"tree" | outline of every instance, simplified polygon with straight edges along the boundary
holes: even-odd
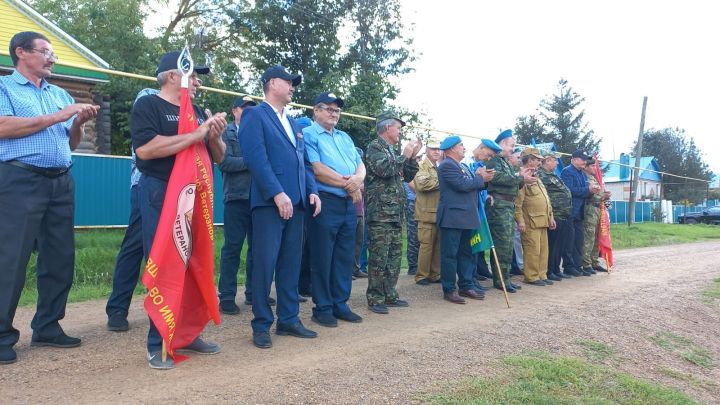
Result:
[[[711,180],[713,175],[708,166],[704,161],[701,152],[691,137],[688,141],[684,129],[676,128],[665,128],[660,130],[651,129],[643,133],[643,156],[654,156],[658,161],[661,171],[687,177]],[[662,183],[664,198],[676,201],[687,199],[696,203],[702,202],[706,195],[707,183],[663,175]],[[636,150],[636,145],[632,148]]]
[[[553,142],[559,152],[570,153],[577,149],[581,149],[589,154],[597,152],[600,140],[594,137],[594,131],[588,128],[588,124],[583,122],[585,111],[579,108],[585,99],[573,90],[565,79],[558,81],[557,92],[541,101],[537,115],[523,116],[518,118],[515,128],[519,143],[529,144],[533,137],[538,142]]]
[[[154,42],[146,37],[143,31],[145,15],[141,10],[147,5],[147,0],[97,0],[93,1],[75,0],[37,0],[29,2],[40,14],[53,21],[61,28],[110,64],[111,69],[136,73],[152,74],[157,63],[157,51]],[[135,79],[128,79],[110,75],[109,82],[96,87],[96,92],[109,96],[111,103],[111,131],[112,153],[125,155],[129,154],[129,116],[135,96],[139,90],[152,84],[143,85]]]

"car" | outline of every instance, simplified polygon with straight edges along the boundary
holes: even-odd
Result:
[[[702,223],[720,225],[720,206],[717,206],[706,209],[701,212],[687,213],[678,217],[678,222],[682,224],[693,224]]]

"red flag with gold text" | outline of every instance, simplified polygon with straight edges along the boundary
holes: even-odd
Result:
[[[174,351],[189,344],[199,335],[210,320],[220,324],[219,310],[214,283],[213,216],[213,184],[211,160],[207,148],[202,141],[176,154],[175,163],[169,180],[163,205],[155,236],[142,280],[149,292],[143,305],[163,339],[169,354],[174,357]],[[190,133],[198,127],[197,119],[187,88],[182,88],[178,130],[179,136]]]
[[[598,249],[601,256],[606,259],[606,264],[610,269],[613,265],[613,257],[611,236],[609,214],[606,205],[601,203],[600,210],[600,215],[597,236]],[[604,185],[602,177],[602,172],[599,165],[599,161],[596,154],[595,157],[595,166],[596,178],[602,189],[604,189]]]

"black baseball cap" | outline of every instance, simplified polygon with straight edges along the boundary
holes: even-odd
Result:
[[[315,97],[314,105],[317,105],[321,103],[329,104],[334,103],[340,108],[344,107],[344,102],[342,98],[338,97],[332,92],[324,92]]]
[[[263,85],[273,78],[280,78],[286,80],[290,80],[295,88],[297,86],[302,82],[302,76],[298,74],[294,75],[288,72],[286,68],[280,65],[275,65],[270,67],[265,71],[261,77],[261,82]]]
[[[156,77],[159,73],[171,70],[177,70],[177,61],[182,51],[172,51],[166,53],[161,57],[155,72]],[[210,71],[209,67],[205,66],[199,66],[194,66],[194,71],[199,74],[208,74]]]
[[[580,149],[578,149],[571,154],[572,158],[580,158],[586,161],[591,158]]]
[[[256,106],[257,104],[253,99],[253,98],[247,95],[246,96],[238,97],[235,100],[232,106],[232,108],[238,108],[236,107],[244,108],[250,106]]]

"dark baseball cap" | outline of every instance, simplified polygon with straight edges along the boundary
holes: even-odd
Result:
[[[317,105],[321,103],[329,104],[334,103],[340,108],[344,107],[344,102],[342,98],[338,97],[332,92],[322,92],[315,98],[314,105]]]
[[[572,158],[580,158],[586,161],[591,158],[580,149],[578,149],[571,154]]]
[[[166,53],[161,57],[155,72],[156,77],[159,73],[171,70],[177,70],[177,62],[180,55],[182,51],[172,51]],[[210,71],[209,67],[205,66],[201,66],[195,65],[193,70],[198,74],[208,74]]]
[[[253,99],[253,98],[247,95],[241,97],[237,97],[234,102],[232,108],[244,108],[250,106],[256,106],[257,104]]]
[[[395,114],[390,111],[387,111],[382,113],[376,117],[377,122],[379,122],[390,119],[393,119],[397,121],[401,124],[401,127],[404,127],[406,124],[403,120],[399,119]]]
[[[294,87],[298,86],[302,80],[302,76],[298,74],[299,75],[294,75],[288,72],[286,68],[280,65],[275,65],[270,67],[265,71],[261,77],[261,82],[263,85],[273,78],[278,78],[291,81]]]

